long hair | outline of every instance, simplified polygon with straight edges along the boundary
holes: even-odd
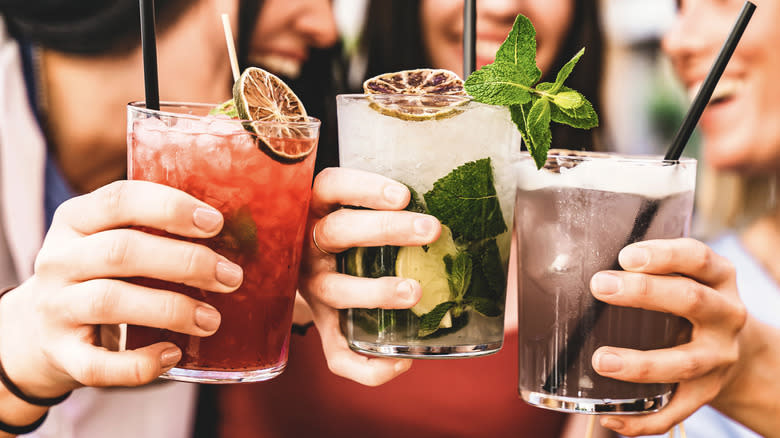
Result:
[[[741,230],[748,226],[761,217],[777,210],[780,206],[778,199],[778,172],[770,174],[747,175],[736,172],[717,171],[708,166],[700,166],[700,176],[698,182],[696,201],[696,226],[698,237],[707,238],[713,238],[729,229]]]
[[[366,78],[383,73],[414,68],[433,67],[422,41],[420,10],[420,0],[373,0],[370,4],[359,51],[366,57]],[[550,71],[543,72],[543,81],[554,81],[557,71],[581,48],[586,47],[586,55],[582,57],[566,84],[584,94],[590,101],[598,113],[601,106],[601,82],[604,58],[604,39],[599,22],[599,9],[597,0],[573,0],[574,6],[572,22]],[[596,130],[586,131],[558,124],[551,124],[553,147],[572,149],[600,149],[600,142]]]
[[[103,55],[107,53],[120,54],[126,53],[140,45],[140,20],[139,3],[135,0],[0,0],[0,13],[5,19],[12,36],[58,52],[87,56]],[[164,29],[172,25],[194,2],[190,0],[157,0],[155,6],[158,29]]]

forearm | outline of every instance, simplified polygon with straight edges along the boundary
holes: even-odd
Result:
[[[762,323],[751,316],[747,321],[740,335],[741,339],[740,362],[732,382],[726,386],[711,404],[721,412],[766,437],[780,437],[780,398],[776,395],[780,393],[780,380],[777,375],[780,368],[780,329]]]
[[[33,423],[46,413],[47,408],[43,407],[39,407],[25,403],[17,398],[4,387],[0,384],[0,422],[13,426],[25,426]],[[0,438],[12,437],[13,435],[0,431]]]
[[[32,405],[22,400],[15,395],[3,384],[2,379],[0,379],[0,422],[10,426],[24,426],[29,425],[37,421],[46,412],[47,408]],[[11,287],[0,291],[1,304],[7,304],[12,297],[10,295]],[[7,312],[0,312],[0,321],[4,321],[10,317]],[[0,438],[15,436],[0,430]],[[3,350],[0,354],[0,358],[13,353]],[[8,372],[3,366],[3,372]],[[6,308],[0,305],[1,310]]]

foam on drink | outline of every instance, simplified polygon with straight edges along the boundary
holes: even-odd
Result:
[[[536,168],[532,160],[522,160],[517,163],[520,170],[518,178],[518,187],[523,190],[534,190],[546,187],[575,188],[637,194],[653,199],[693,190],[695,185],[695,171],[691,171],[690,163],[694,160],[683,160],[684,165],[672,165],[658,166],[659,157],[636,155],[627,155],[551,150],[549,154],[548,163],[566,162],[554,171],[545,170],[532,173]],[[565,166],[575,164],[572,168]]]

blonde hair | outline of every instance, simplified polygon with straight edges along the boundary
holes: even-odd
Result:
[[[718,171],[706,166],[702,166],[698,183],[697,192],[695,234],[704,238],[710,238],[728,229],[740,230],[753,222],[760,217],[778,208],[777,181],[778,177],[777,172],[772,174],[747,175],[731,172]]]

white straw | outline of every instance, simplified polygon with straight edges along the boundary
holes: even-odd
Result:
[[[677,426],[679,427],[680,435],[681,438],[687,438],[686,431],[685,432],[684,422],[682,422]]]
[[[229,55],[232,69],[233,77],[234,81],[238,81],[240,74],[236,53],[233,37],[231,26],[228,14],[223,13],[221,16]]]

